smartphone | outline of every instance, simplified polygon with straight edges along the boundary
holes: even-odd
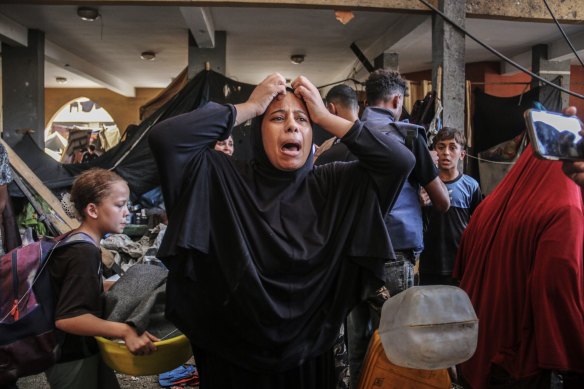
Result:
[[[528,133],[535,155],[541,159],[556,160],[584,160],[584,142],[581,133],[583,129],[582,122],[576,117],[569,117],[556,113],[539,110],[531,109],[526,111],[524,115],[526,121]]]

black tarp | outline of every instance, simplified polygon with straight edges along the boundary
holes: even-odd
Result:
[[[155,163],[148,144],[148,132],[153,125],[165,119],[191,111],[210,101],[235,104],[245,102],[255,87],[254,85],[237,82],[211,70],[203,70],[192,79],[170,100],[131,131],[120,143],[96,159],[87,163],[77,164],[62,164],[52,159],[41,150],[30,136],[25,137],[14,147],[15,151],[36,174],[45,185],[56,193],[63,192],[71,186],[75,176],[83,171],[93,167],[112,169],[127,181],[133,195],[138,196],[154,188],[159,185],[159,178]],[[233,131],[235,147],[234,158],[242,160],[251,158],[250,126],[242,125]],[[314,143],[319,144],[330,136],[321,129],[314,126]],[[11,188],[11,195],[18,195],[18,188]]]
[[[548,111],[559,111],[561,107],[561,100],[560,91],[550,86],[541,86],[530,90],[520,95],[511,97],[498,97],[489,95],[478,89],[474,90],[473,146],[476,153],[486,150],[498,144],[511,139],[527,129],[523,116],[524,111],[534,107],[535,102],[539,101]],[[540,95],[543,96],[540,101]]]
[[[114,170],[127,181],[133,194],[140,195],[157,186],[159,182],[156,166],[148,145],[147,136],[150,128],[159,121],[190,111],[210,101],[236,104],[246,101],[255,86],[234,81],[216,72],[204,70],[197,75],[167,103],[137,126],[126,139],[93,161],[81,164],[62,164],[52,159],[41,150],[28,135],[14,147],[15,151],[36,174],[45,185],[55,192],[61,192],[70,187],[75,176],[83,171],[93,167],[100,167]],[[235,132],[233,137],[240,138],[237,146],[241,155],[247,154],[245,148],[246,142],[241,139],[247,135]]]

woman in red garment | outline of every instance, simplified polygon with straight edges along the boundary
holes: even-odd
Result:
[[[584,374],[584,337],[583,256],[584,224],[581,189],[562,172],[561,163],[536,159],[530,145],[512,169],[491,195],[486,198],[475,212],[462,238],[453,275],[462,281],[460,285],[469,295],[480,321],[478,346],[475,355],[460,367],[464,379],[473,389],[494,388],[549,388],[552,382],[563,380],[564,388],[581,387]]]

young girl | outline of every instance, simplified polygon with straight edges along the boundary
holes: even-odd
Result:
[[[101,254],[98,243],[106,233],[121,233],[125,225],[129,189],[125,181],[115,173],[102,169],[91,169],[78,176],[73,185],[71,196],[76,211],[81,217],[81,226],[69,236],[81,242],[60,249],[57,247],[50,259],[49,266],[55,294],[55,326],[63,332],[62,353],[58,363],[45,372],[51,388],[119,388],[115,374],[101,360],[94,336],[100,336],[123,339],[129,350],[136,355],[148,354],[156,349],[152,342],[159,340],[147,332],[140,335],[128,324],[108,321],[101,318],[103,306],[103,292]]]

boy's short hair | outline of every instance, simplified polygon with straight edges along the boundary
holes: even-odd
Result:
[[[369,105],[376,104],[384,100],[390,99],[394,94],[399,93],[405,97],[407,85],[405,80],[401,76],[399,72],[385,69],[377,69],[371,73],[365,83],[366,96]]]
[[[464,150],[466,147],[466,139],[462,131],[455,128],[449,127],[443,127],[436,135],[434,138],[434,146],[440,141],[454,139]]]
[[[357,95],[354,89],[347,85],[343,84],[339,84],[332,88],[328,93],[324,99],[329,103],[341,104],[343,106],[350,109],[357,110],[359,109]]]

